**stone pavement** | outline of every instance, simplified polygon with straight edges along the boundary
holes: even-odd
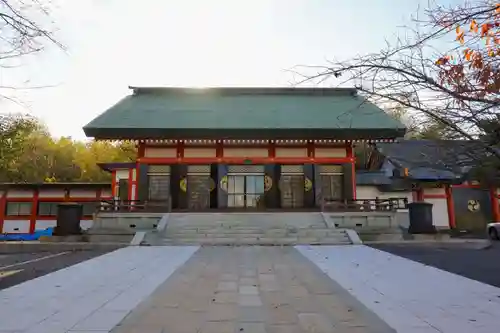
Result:
[[[292,247],[203,247],[185,265],[178,270],[145,301],[127,316],[112,332],[117,333],[232,333],[238,332],[251,333],[332,333],[386,333],[394,331],[336,283],[330,279]]]
[[[296,248],[331,278],[336,281],[398,332],[405,333],[490,333],[499,331],[500,323],[500,288],[495,287],[385,252],[361,245],[344,247],[336,246],[300,246]]]
[[[43,333],[90,332],[97,333],[108,332],[117,324],[133,309],[147,297],[196,251],[199,247],[127,247],[34,279],[0,291],[0,333]]]

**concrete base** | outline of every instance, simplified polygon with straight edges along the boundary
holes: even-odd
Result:
[[[123,213],[117,212],[100,212],[95,216],[93,225],[89,230],[89,234],[96,234],[113,233],[118,232],[124,234],[134,235],[137,230],[152,230],[156,228],[164,214],[164,213],[127,212]]]
[[[323,215],[327,224],[340,228],[347,228],[359,230],[365,228],[396,228],[400,225],[400,221],[404,219],[404,214],[409,214],[404,212],[325,212]]]

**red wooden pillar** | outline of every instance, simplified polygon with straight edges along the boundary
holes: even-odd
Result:
[[[111,192],[113,200],[117,195],[116,190],[116,170],[112,170],[111,188]]]
[[[36,188],[34,191],[32,200],[32,204],[30,218],[30,226],[29,233],[31,234],[35,232],[36,219],[37,215],[38,205],[39,192],[39,188]]]
[[[417,202],[421,202],[424,201],[424,192],[422,188],[418,188],[416,192],[416,196]]]
[[[498,197],[497,192],[497,188],[490,188],[490,198],[492,209],[493,221],[491,222],[500,222],[500,210]]]
[[[134,196],[132,196],[132,192],[133,186],[132,188],[133,182],[133,168],[132,168],[127,171],[129,171],[128,174],[128,198],[126,199],[131,200],[133,199],[131,198],[136,196],[134,192]]]
[[[446,197],[447,205],[447,209],[449,221],[449,228],[452,229],[456,228],[456,221],[454,204],[451,185],[446,185],[445,188]]]
[[[3,232],[3,226],[6,214],[6,202],[7,190],[4,191],[6,192],[0,193],[0,233]]]
[[[349,160],[350,160],[352,173],[351,171],[352,178],[351,180],[352,186],[353,200],[356,200],[356,182],[355,163],[355,155],[354,157],[352,142],[349,142],[347,147],[346,148],[346,155]]]

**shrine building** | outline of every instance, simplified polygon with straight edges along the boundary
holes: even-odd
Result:
[[[85,134],[97,140],[130,140],[135,142],[138,148],[137,160],[122,169],[103,166],[113,172],[112,196],[136,202],[155,202],[174,211],[273,210],[319,210],[324,200],[356,200],[356,174],[353,147],[357,142],[390,142],[405,134],[405,126],[362,97],[353,88],[178,88],[131,87],[132,92],[84,127]]]

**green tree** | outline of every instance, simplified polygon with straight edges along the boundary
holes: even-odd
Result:
[[[127,162],[134,161],[136,157],[135,143],[126,142],[114,143],[99,141],[82,142],[66,137],[56,139],[50,136],[44,125],[36,119],[31,117],[6,115],[1,117],[0,128],[0,182],[42,182],[46,181],[69,182],[73,181],[92,182],[101,182],[110,181],[110,174],[101,170],[96,163],[113,162]]]

